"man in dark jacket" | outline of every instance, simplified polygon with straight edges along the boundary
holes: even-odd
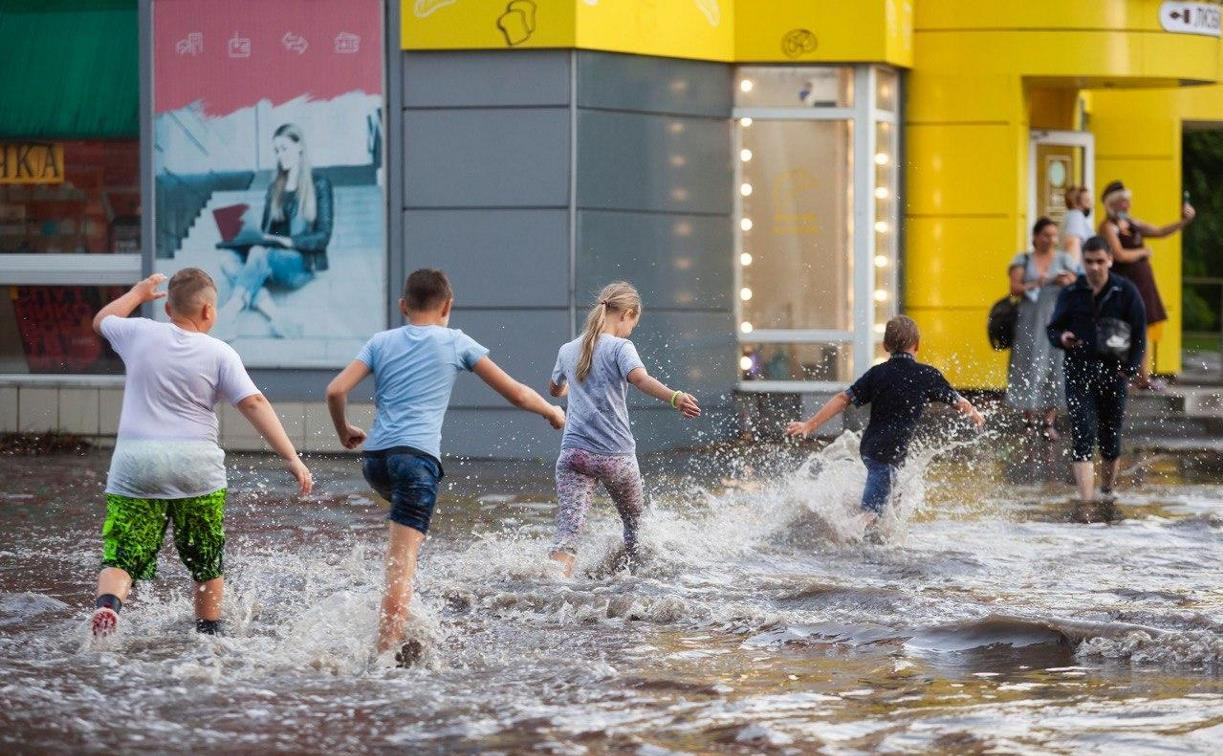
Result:
[[[1102,498],[1111,499],[1120,457],[1120,441],[1128,379],[1137,374],[1145,349],[1146,315],[1139,292],[1131,282],[1110,272],[1113,260],[1107,243],[1097,236],[1087,240],[1082,247],[1082,262],[1085,274],[1061,291],[1047,329],[1048,338],[1055,347],[1065,350],[1064,370],[1068,409],[1072,427],[1074,472],[1080,500],[1092,501],[1094,492],[1093,447],[1098,440],[1102,460],[1101,491]]]

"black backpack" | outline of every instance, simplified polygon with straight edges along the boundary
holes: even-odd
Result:
[[[987,324],[987,333],[992,348],[999,351],[1011,349],[1014,343],[1019,314],[1019,298],[1007,296],[994,303],[989,312]]]

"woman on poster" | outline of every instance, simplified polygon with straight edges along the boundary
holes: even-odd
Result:
[[[267,286],[295,291],[312,280],[317,272],[328,269],[327,249],[333,228],[333,200],[331,183],[325,176],[313,174],[302,131],[295,124],[284,124],[273,133],[272,147],[276,160],[276,174],[268,188],[260,229],[264,243],[249,246],[244,254],[239,250],[232,266],[226,266],[225,273],[234,282],[230,298],[217,314],[217,336],[231,342],[236,335],[236,323],[239,313],[246,308],[257,310],[269,320],[272,334],[279,338],[292,338],[301,335],[301,323],[281,313]]]

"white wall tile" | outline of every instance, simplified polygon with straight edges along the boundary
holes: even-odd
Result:
[[[305,407],[305,439],[302,451],[342,453],[347,451],[339,444],[327,407],[321,403],[308,403]],[[349,422],[360,427],[368,432],[373,421],[373,404],[353,404],[348,406],[347,411]]]
[[[121,413],[123,397],[123,388],[104,388],[99,390],[99,434],[112,436],[117,434],[118,426]]]
[[[61,387],[59,391],[58,408],[58,429],[63,432],[80,435],[93,436],[99,434],[99,390],[95,388]]]
[[[0,392],[0,432],[14,432],[18,430],[18,389],[14,387],[1,387]]]
[[[58,388],[43,388],[21,387],[19,391],[19,406],[18,410],[19,428],[20,432],[45,432],[57,429],[58,423]]]

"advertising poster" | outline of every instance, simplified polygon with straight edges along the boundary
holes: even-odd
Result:
[[[188,265],[207,269],[221,288],[216,335],[232,344],[249,367],[338,367],[351,360],[371,333],[386,327],[385,214],[383,155],[383,3],[376,0],[155,0],[153,73],[156,269],[168,275]]]

